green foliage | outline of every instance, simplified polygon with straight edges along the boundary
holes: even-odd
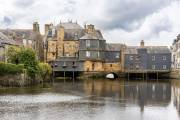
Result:
[[[24,65],[22,64],[18,64],[18,65],[10,63],[8,63],[0,62],[0,75],[13,74],[22,73],[24,69]]]
[[[19,62],[18,56],[19,56],[21,48],[14,46],[9,46],[8,50],[6,54],[7,54],[7,61],[11,63],[18,64]]]
[[[39,63],[38,66],[39,74],[42,80],[43,79],[44,81],[45,78],[51,75],[52,71],[52,70],[51,66],[47,63]]]
[[[20,47],[22,48],[14,47],[9,47],[8,50],[7,54],[8,62],[10,62],[16,64],[24,64],[25,69],[27,69],[27,72],[30,77],[34,78],[35,76],[38,72],[38,60],[37,60],[35,51],[29,48]]]

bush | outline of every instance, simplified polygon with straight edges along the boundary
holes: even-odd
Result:
[[[51,73],[52,73],[52,69],[50,65],[47,63],[40,63],[39,62],[38,67],[39,74],[42,80],[44,81],[45,78],[50,77]]]
[[[0,75],[13,74],[22,73],[24,69],[24,65],[22,64],[15,65],[15,64],[8,63],[0,62]]]
[[[10,62],[16,64],[24,64],[24,68],[26,69],[29,76],[34,79],[36,74],[38,73],[38,62],[35,51],[30,48],[18,47],[17,47],[12,46],[8,48],[7,54],[8,62]]]

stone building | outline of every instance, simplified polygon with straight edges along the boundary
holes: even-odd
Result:
[[[125,51],[124,56],[124,67],[125,73],[166,73],[170,72],[171,68],[171,53],[169,48],[165,46],[144,46],[144,41],[141,41],[141,45],[139,46],[128,46]]]
[[[121,44],[107,44],[100,30],[95,29],[94,25],[90,24],[91,25],[85,25],[84,28],[80,26],[77,22],[73,23],[72,21],[69,22],[61,23],[55,26],[56,25],[50,24],[46,24],[45,27],[45,43],[46,49],[43,51],[45,51],[46,61],[48,62],[52,62],[52,60],[55,66],[54,71],[64,71],[97,72],[103,72],[105,71],[110,72],[115,70],[116,71],[121,71],[121,50],[123,45]],[[107,58],[108,54],[112,56],[112,58]]]
[[[43,45],[44,47],[43,41],[43,37],[40,33],[39,26],[40,25],[36,22],[33,23],[33,28],[31,29],[0,29],[0,33],[1,32],[5,35],[10,39],[14,40],[15,41],[17,45],[26,47],[34,49],[36,52],[39,60],[44,61],[44,50]]]
[[[6,62],[4,61],[8,60],[6,58],[6,52],[8,48],[8,47],[13,45],[13,46],[18,44],[13,40],[9,38],[1,32],[0,33],[0,61]]]
[[[175,38],[171,47],[172,57],[172,68],[176,70],[180,69],[180,34],[179,34],[176,39]]]
[[[119,72],[123,71],[123,65],[122,67],[123,57],[123,51],[125,46],[124,44],[120,44],[116,43],[115,44],[111,43],[107,43],[106,45],[105,58],[104,70],[108,72]]]

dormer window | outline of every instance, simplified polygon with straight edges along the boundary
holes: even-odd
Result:
[[[86,40],[86,47],[90,47],[90,40]]]

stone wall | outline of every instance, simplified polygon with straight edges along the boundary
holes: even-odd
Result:
[[[18,74],[12,75],[14,74],[10,74],[6,75],[0,76],[0,86],[5,87],[19,87],[27,85],[28,83],[26,79],[26,75],[24,74]]]

